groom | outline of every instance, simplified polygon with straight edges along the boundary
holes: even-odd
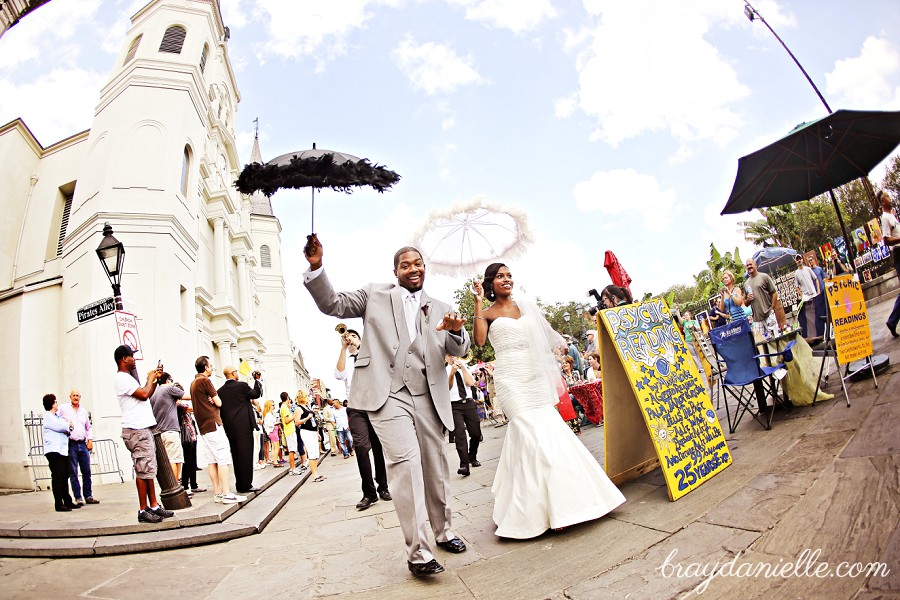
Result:
[[[435,560],[428,538],[427,525],[428,520],[438,546],[452,553],[463,553],[467,546],[451,530],[451,511],[449,505],[449,468],[443,452],[443,428],[453,429],[453,421],[444,363],[444,355],[463,356],[470,346],[463,326],[465,321],[446,304],[428,297],[422,290],[426,266],[419,251],[411,247],[400,248],[394,256],[394,273],[398,284],[371,284],[354,292],[335,293],[322,267],[323,248],[316,235],[311,234],[304,252],[311,267],[304,274],[304,283],[322,313],[341,318],[363,317],[365,332],[357,358],[348,406],[368,412],[371,423],[382,443],[395,507],[407,547],[409,571],[419,577],[441,573],[445,568]]]

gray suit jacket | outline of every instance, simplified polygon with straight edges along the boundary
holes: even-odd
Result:
[[[305,284],[322,313],[341,318],[363,317],[365,329],[355,364],[348,406],[367,411],[376,411],[384,405],[389,395],[395,364],[399,367],[404,363],[399,356],[401,342],[399,327],[406,327],[401,288],[395,284],[371,284],[354,292],[335,292],[325,272]],[[447,429],[453,429],[453,420],[444,358],[446,354],[463,357],[469,347],[468,336],[464,329],[461,337],[435,329],[450,309],[449,305],[429,297],[422,291],[420,307],[427,307],[427,323],[424,311],[420,310],[418,317],[418,328],[424,338],[426,377],[431,397],[441,421]]]

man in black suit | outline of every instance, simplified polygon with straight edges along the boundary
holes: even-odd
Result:
[[[238,370],[232,366],[226,366],[224,372],[227,381],[216,391],[222,403],[220,413],[224,429],[230,445],[234,466],[236,489],[240,494],[260,491],[252,485],[253,467],[254,431],[258,428],[251,401],[262,396],[262,387],[259,371],[253,372],[254,388],[238,380]]]

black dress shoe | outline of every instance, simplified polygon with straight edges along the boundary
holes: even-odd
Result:
[[[70,512],[71,508],[68,507],[63,505],[64,506],[56,506],[55,509],[56,512]]]
[[[424,577],[440,573],[444,571],[444,567],[438,563],[435,559],[433,559],[426,563],[416,563],[408,562],[408,567],[411,573],[417,577]]]
[[[254,493],[258,493],[262,490],[256,486],[252,486],[251,488],[244,490],[237,490],[238,493],[243,494]]]
[[[457,473],[465,477],[470,475],[470,469],[468,464],[464,464],[458,469]]]
[[[378,492],[379,497],[383,500],[386,501],[391,501],[392,497],[389,491],[387,490],[383,490]]]
[[[475,459],[470,462],[471,467],[480,467],[481,465],[481,463],[476,459]]]
[[[368,508],[378,500],[378,498],[363,497],[356,505],[356,508],[360,510],[364,510]]]
[[[75,503],[71,503],[69,504],[65,504],[64,506],[69,509],[79,509],[83,506]]]
[[[448,551],[449,552],[458,554],[466,551],[466,545],[459,537],[443,542],[437,542],[438,546]]]

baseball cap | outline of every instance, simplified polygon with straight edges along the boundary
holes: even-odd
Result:
[[[131,347],[127,345],[120,345],[115,349],[114,354],[114,358],[117,363],[126,357],[135,355]]]

